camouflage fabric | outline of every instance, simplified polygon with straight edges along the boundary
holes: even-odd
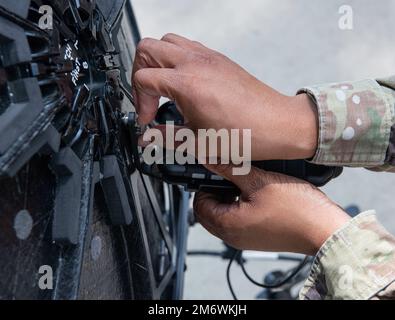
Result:
[[[311,161],[318,164],[358,167],[363,167],[376,171],[395,171],[395,76],[384,79],[338,83],[308,87],[298,91],[308,93],[317,105],[319,120],[319,138],[317,152]],[[376,221],[373,210],[355,217],[343,228],[330,237],[317,254],[309,277],[300,293],[300,299],[395,299],[395,239]]]
[[[395,123],[393,123],[391,129],[390,137],[389,142],[389,146],[387,151],[387,155],[385,161],[386,166],[381,167],[380,169],[384,171],[388,171],[395,172]],[[387,91],[389,90],[391,94],[395,97],[395,76],[391,77],[377,80],[379,84],[383,87],[385,87]]]
[[[377,222],[374,211],[367,211],[354,218],[344,227],[339,230],[328,239],[318,253],[313,264],[310,275],[300,293],[300,299],[395,299],[395,238],[390,234]]]
[[[299,91],[308,93],[317,104],[319,119],[319,135],[318,148],[312,162],[319,164],[374,168],[376,170],[391,170],[395,163],[390,163],[387,158],[387,152],[390,145],[391,128],[395,121],[394,111],[395,99],[394,89],[385,87],[392,85],[395,89],[395,83],[390,77],[387,81],[383,80],[383,86],[374,80],[366,80],[313,86],[305,88]]]

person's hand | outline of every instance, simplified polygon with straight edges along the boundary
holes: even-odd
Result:
[[[149,124],[156,115],[160,96],[167,97],[175,102],[186,120],[186,125],[191,129],[251,129],[252,160],[309,158],[314,155],[317,145],[317,117],[315,107],[309,97],[304,94],[293,97],[283,95],[264,84],[222,54],[207,48],[201,44],[173,34],[167,34],[161,40],[143,39],[138,46],[134,63],[132,79],[133,85],[133,92],[140,124]]]
[[[196,194],[194,202],[194,210],[197,220],[211,233],[237,249],[290,252],[314,255],[330,235],[347,222],[350,218],[341,208],[334,203],[322,192],[311,184],[295,178],[280,174],[268,172],[253,167],[248,175],[242,176],[232,176],[231,165],[209,165],[209,169],[223,176],[238,186],[241,191],[239,199],[227,199],[223,196],[200,192]]]

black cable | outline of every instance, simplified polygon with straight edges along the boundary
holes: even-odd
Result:
[[[236,295],[234,291],[231,283],[230,274],[230,270],[233,263],[233,262],[240,253],[241,255],[241,251],[236,250],[230,260],[227,267],[226,276],[229,289],[234,300],[238,300]]]
[[[212,251],[200,250],[196,250],[192,251],[188,251],[187,254],[193,256],[200,255],[209,256],[222,257],[223,255],[223,253],[221,252]]]
[[[251,282],[257,286],[267,289],[271,289],[278,288],[284,285],[285,284],[298,274],[305,265],[309,258],[310,257],[306,256],[299,265],[296,266],[290,274],[280,281],[275,284],[268,284],[260,283],[253,279],[248,273],[245,268],[243,259],[240,259],[240,265],[243,272],[247,279]]]

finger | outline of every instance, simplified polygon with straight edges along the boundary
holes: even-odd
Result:
[[[173,68],[187,59],[189,52],[181,47],[169,42],[149,38],[145,38],[139,42],[136,51],[136,55],[134,61],[133,72],[137,72],[140,68]]]
[[[239,206],[234,197],[227,197],[223,195],[202,192],[198,192],[195,196],[194,201],[194,212],[199,223],[200,223],[208,230],[216,236],[221,237],[222,232],[223,228],[232,224],[236,218]]]
[[[202,44],[196,41],[194,41],[176,34],[172,33],[167,33],[167,34],[163,36],[161,40],[167,42],[172,43],[182,48],[194,51],[205,51],[210,50]]]
[[[175,93],[180,85],[179,76],[176,75],[176,71],[172,69],[160,68],[148,68],[146,69],[141,69],[135,73],[133,81],[135,93],[137,97],[138,108],[137,109],[139,123],[143,125],[150,123],[154,119],[158,109],[159,100],[161,96],[174,100]]]
[[[139,70],[147,68],[174,68],[177,63],[180,63],[186,59],[188,53],[185,49],[170,43],[153,39],[146,38],[141,41],[140,42],[137,48],[135,58],[133,63],[132,78],[132,94],[136,103],[136,111],[139,112],[142,104],[144,105],[148,99],[150,105],[156,103],[157,99],[147,98],[138,91],[134,82],[135,75]]]

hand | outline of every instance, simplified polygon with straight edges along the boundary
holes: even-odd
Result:
[[[350,219],[348,215],[322,192],[311,184],[295,178],[280,174],[262,171],[254,166],[247,176],[232,176],[232,166],[220,165],[208,165],[209,169],[223,176],[238,186],[241,191],[241,195],[238,200],[232,199],[226,199],[222,196],[200,192],[195,196],[194,211],[198,221],[210,232],[223,240],[228,244],[238,249],[270,251],[291,252],[315,255],[327,238]]]
[[[303,94],[293,97],[283,95],[264,84],[222,54],[207,48],[201,44],[173,34],[167,34],[161,40],[143,39],[138,46],[133,69],[133,91],[140,124],[149,124],[156,115],[160,96],[167,97],[176,102],[190,129],[251,129],[252,160],[309,158],[314,155],[317,145],[317,119],[316,108],[308,96]]]

